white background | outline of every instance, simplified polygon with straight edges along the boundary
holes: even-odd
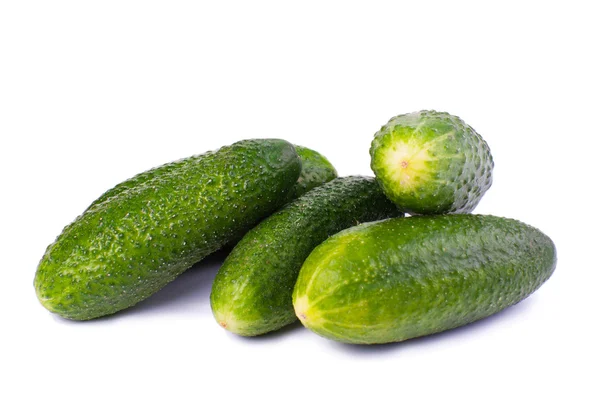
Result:
[[[191,2],[172,1],[5,1],[0,2],[1,272],[1,399],[249,398],[442,398],[446,399],[543,398],[597,399],[599,351],[597,321],[599,275],[598,190],[600,64],[598,57],[600,30],[594,1],[412,2],[245,1]],[[61,230],[106,189],[148,168],[246,138],[278,137],[319,150],[331,160],[341,175],[370,174],[368,149],[373,133],[393,115],[431,108],[459,115],[487,140],[495,158],[494,184],[475,212],[516,218],[539,228],[555,240],[559,259],[556,272],[542,288],[522,303],[483,321],[442,334],[386,346],[354,347],[325,340],[298,325],[255,339],[237,337],[221,329],[212,318],[208,301],[211,282],[222,259],[215,257],[192,269],[151,299],[112,317],[80,324],[51,315],[37,301],[32,283],[39,258]]]

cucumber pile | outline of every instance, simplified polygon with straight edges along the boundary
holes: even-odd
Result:
[[[105,192],[68,226],[46,250],[35,273],[34,285],[39,302],[51,312],[72,320],[88,320],[119,312],[151,296],[195,263],[219,249],[232,249],[215,279],[209,299],[217,324],[243,337],[261,335],[300,320],[304,326],[323,337],[347,343],[366,344],[397,342],[458,327],[488,316],[521,301],[540,287],[554,272],[557,252],[551,239],[538,230],[519,221],[494,216],[471,214],[492,183],[493,159],[486,141],[460,118],[443,112],[422,111],[394,117],[376,133],[370,147],[371,167],[375,177],[354,176],[339,177],[333,165],[319,152],[278,139],[243,140],[215,151],[189,157],[143,172]]]

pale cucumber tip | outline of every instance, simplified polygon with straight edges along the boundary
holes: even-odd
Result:
[[[49,311],[54,313],[55,312],[54,304],[51,298],[45,297],[38,293],[38,297],[37,295],[39,301],[42,305],[45,308]]]
[[[231,313],[217,312],[214,313],[214,315],[216,320],[221,327],[232,333],[242,336],[253,336],[250,331],[248,324],[235,318]]]
[[[422,144],[409,141],[403,142],[400,141],[393,146],[382,150],[384,153],[381,161],[382,165],[388,176],[386,178],[391,180],[396,185],[395,189],[399,191],[409,191],[413,190],[429,180],[434,173],[429,165],[434,159],[429,150],[428,146]]]
[[[36,275],[34,282],[34,286],[38,300],[42,306],[51,312],[56,313],[55,306],[55,302],[53,298],[49,296],[47,296],[43,288],[43,286],[39,281],[38,275]]]
[[[297,298],[294,302],[294,307],[295,313],[299,320],[304,324],[304,323],[307,319],[308,301],[306,296],[304,296]]]
[[[304,326],[310,329],[314,329],[315,326],[319,326],[323,319],[311,309],[308,299],[308,296],[304,295],[303,296],[297,297],[294,302],[294,307],[295,313],[297,317],[301,322]]]

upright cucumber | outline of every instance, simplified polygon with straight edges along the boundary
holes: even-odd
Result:
[[[413,214],[467,213],[473,210],[492,183],[493,160],[487,143],[472,128],[459,118],[444,112],[422,111],[393,117],[375,136],[371,145],[371,167],[387,196],[404,211]]]
[[[384,195],[373,177],[345,177],[336,179],[310,191],[266,219],[244,236],[227,258],[217,274],[211,293],[211,304],[214,316],[220,325],[239,335],[254,336],[275,330],[295,321],[291,295],[301,265],[312,249],[332,234],[361,222],[403,215]]]
[[[86,320],[113,313],[131,306],[153,294],[193,264],[254,225],[261,219],[280,207],[300,174],[300,160],[293,146],[286,141],[275,139],[241,141],[216,151],[187,158],[161,168],[159,178],[153,179],[151,174],[135,177],[135,184],[109,197],[87,210],[65,229],[47,249],[38,267],[34,284],[39,300],[47,309],[69,319]]]
[[[322,336],[342,342],[369,344],[401,341],[457,327],[491,315],[522,300],[541,286],[554,272],[556,261],[556,251],[552,240],[536,229],[517,221],[493,216],[471,215],[447,215],[435,217],[425,216],[389,220],[365,224],[340,232],[319,245],[304,262],[293,293],[295,312],[305,326]]]

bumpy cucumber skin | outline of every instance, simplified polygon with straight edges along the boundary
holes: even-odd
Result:
[[[290,201],[301,196],[314,188],[332,180],[337,177],[337,172],[333,165],[321,154],[316,151],[299,145],[294,145],[302,163],[302,170],[296,184],[292,189],[290,193]]]
[[[286,197],[285,204],[299,197],[310,190],[332,180],[337,177],[337,172],[331,163],[322,155],[315,151],[305,147],[295,145],[295,149],[299,156],[302,164],[301,173],[296,183],[288,193]],[[241,234],[222,247],[226,251],[231,251],[247,232]]]
[[[331,180],[337,177],[337,172],[331,163],[321,154],[311,149],[302,146],[294,145],[296,152],[300,158],[302,165],[302,169],[299,177],[296,183],[290,191],[286,202],[298,197],[315,187]],[[141,173],[125,181],[118,184],[104,193],[91,204],[88,209],[100,204],[106,200],[132,188],[136,188],[142,183],[147,185],[151,180],[160,180],[163,176],[167,176],[187,162],[187,159],[183,159],[157,167]]]
[[[488,145],[476,131],[459,118],[444,112],[428,111],[422,111],[394,117],[376,133],[371,145],[371,167],[387,196],[404,211],[411,214],[467,213],[472,211],[492,184],[493,159]],[[390,151],[401,145],[406,145],[410,148],[423,150],[424,163],[416,167],[412,177],[399,178],[398,172],[403,168],[399,162],[389,163]],[[410,169],[411,160],[407,158],[407,164]]]
[[[39,300],[47,309],[69,319],[86,320],[114,313],[131,306],[153,294],[193,264],[252,226],[279,207],[298,178],[301,166],[299,158],[292,145],[285,141],[276,139],[241,141],[213,152],[190,157],[163,168],[160,178],[144,180],[138,177],[134,185],[90,208],[64,229],[55,242],[48,247],[38,267],[34,284]]]
[[[303,265],[294,290],[293,299],[296,313],[304,325],[320,335],[337,341],[360,344],[396,342],[461,326],[493,314],[522,300],[539,288],[553,273],[556,263],[556,250],[552,240],[538,230],[518,221],[491,216],[475,215],[447,215],[434,217],[421,216],[368,223],[338,233],[315,248]]]
[[[296,320],[291,297],[295,282],[302,263],[312,249],[332,234],[361,222],[403,215],[395,205],[386,198],[374,178],[354,176],[338,178],[314,189],[287,205],[281,210],[267,218],[245,236],[232,251],[217,274],[211,291],[211,306],[217,322],[230,331],[243,336],[254,336],[278,329]]]
[[[175,171],[175,172],[180,168],[185,168],[185,165],[189,162],[189,158],[185,158],[164,164],[138,174],[118,184],[105,192],[88,206],[88,210],[104,202],[109,199],[129,190],[137,188],[141,185],[147,185],[154,181],[160,181],[163,177],[167,177]]]

